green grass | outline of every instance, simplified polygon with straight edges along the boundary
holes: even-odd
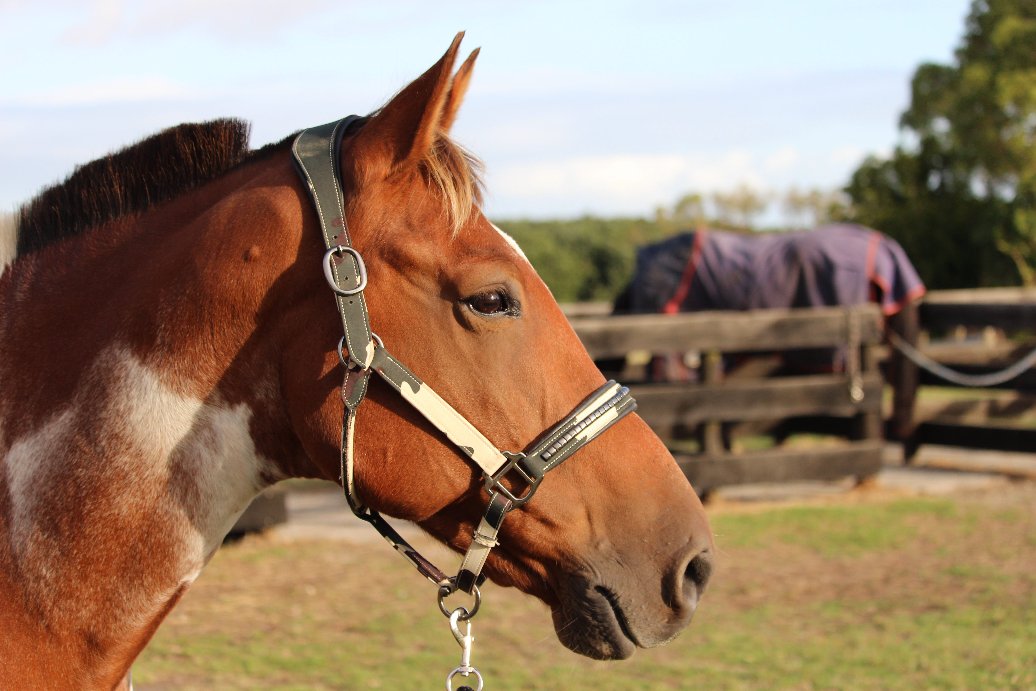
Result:
[[[1020,485],[998,493],[973,497],[849,503],[722,513],[713,517],[719,556],[717,574],[692,627],[666,647],[639,652],[629,661],[603,664],[575,656],[557,643],[546,607],[513,590],[487,586],[482,614],[475,620],[473,662],[485,676],[487,689],[609,690],[616,689],[1033,689],[1036,679],[1036,485]],[[379,541],[355,545],[328,541],[286,545],[266,539],[250,539],[221,551],[191,592],[167,620],[134,668],[134,678],[141,689],[441,689],[446,673],[459,663],[459,650],[434,603],[434,589]],[[432,547],[435,560],[454,565],[456,557]]]
[[[950,500],[906,500],[869,507],[865,512],[856,506],[795,507],[761,513],[722,516],[712,522],[714,531],[726,547],[758,547],[775,542],[798,545],[826,556],[857,555],[901,547],[916,538],[916,525],[932,519],[955,523],[957,530],[966,530],[974,521],[974,516],[964,515]]]
[[[863,610],[833,602],[797,609],[789,622],[786,608],[774,606],[762,621],[727,623],[695,652],[706,663],[706,688],[851,688],[862,689],[973,688],[1026,688],[1035,684],[1032,622],[1036,609],[1011,612],[969,605],[950,610],[925,613],[900,613],[876,607]]]

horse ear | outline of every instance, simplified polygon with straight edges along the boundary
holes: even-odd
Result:
[[[445,107],[451,95],[450,76],[464,32],[459,32],[442,58],[423,74],[403,89],[381,109],[375,113],[357,135],[356,144],[357,158],[386,175],[401,167],[418,162],[426,156],[431,149],[440,130]]]
[[[469,86],[475,62],[479,54],[480,49],[475,49],[459,68],[454,76],[446,102],[444,107],[440,125],[440,129],[444,132],[449,132],[455,121],[461,104]]]

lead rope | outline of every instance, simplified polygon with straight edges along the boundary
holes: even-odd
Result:
[[[1024,373],[1036,365],[1036,349],[1030,352],[1015,363],[1004,369],[986,374],[970,374],[957,371],[949,368],[921,352],[894,332],[888,331],[886,335],[890,343],[917,366],[946,381],[963,387],[984,388],[994,387],[1008,382]]]

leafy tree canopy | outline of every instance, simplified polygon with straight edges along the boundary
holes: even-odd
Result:
[[[578,219],[541,221],[519,220],[499,220],[495,222],[515,239],[551,289],[559,302],[604,301],[613,299],[632,276],[636,247],[663,237],[666,233],[659,225],[645,219],[629,218],[606,219],[592,216],[586,216]]]
[[[968,287],[1019,282],[1036,285],[1036,3],[1031,0],[974,0],[953,65],[921,64],[912,78],[911,103],[899,121],[910,143],[899,146],[889,159],[869,158],[853,175],[848,187],[854,219],[887,232],[901,242],[931,287]]]

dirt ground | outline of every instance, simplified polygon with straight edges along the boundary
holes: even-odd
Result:
[[[749,609],[777,598],[790,605],[838,598],[862,603],[883,601],[892,592],[905,603],[913,602],[917,612],[969,597],[969,583],[962,579],[931,578],[927,576],[957,569],[994,570],[1010,582],[1006,587],[1015,594],[1033,594],[1036,582],[1036,482],[1014,482],[989,490],[955,493],[949,500],[963,508],[961,521],[955,524],[952,512],[943,519],[911,521],[911,539],[900,548],[869,550],[866,560],[810,549],[808,535],[799,542],[774,541],[765,545],[736,550],[736,560],[721,561],[715,590],[735,609]],[[840,495],[827,496],[801,504],[814,507],[837,507],[886,504],[902,499],[904,494],[866,487]],[[712,517],[770,512],[790,506],[788,502],[752,504],[724,503],[710,507]],[[1006,522],[994,520],[994,516],[1017,518]],[[761,581],[755,575],[765,572],[771,577]],[[960,555],[967,555],[967,562],[960,562]],[[927,544],[932,549],[917,549]],[[1016,549],[1028,545],[1030,550]]]
[[[513,590],[487,587],[487,618],[478,622],[476,657],[495,688],[619,689],[716,688],[801,688],[1036,687],[1036,495],[1036,482],[1021,481],[935,499],[904,499],[901,493],[866,488],[791,504],[721,502],[709,507],[720,555],[716,575],[694,625],[671,646],[638,653],[632,661],[617,665],[583,660],[560,648],[544,606]],[[433,604],[432,588],[381,542],[346,531],[330,539],[279,532],[251,538],[225,548],[161,629],[134,672],[141,689],[204,688],[424,688],[455,663],[459,651]],[[436,561],[452,565],[457,558],[418,534],[414,540]]]

